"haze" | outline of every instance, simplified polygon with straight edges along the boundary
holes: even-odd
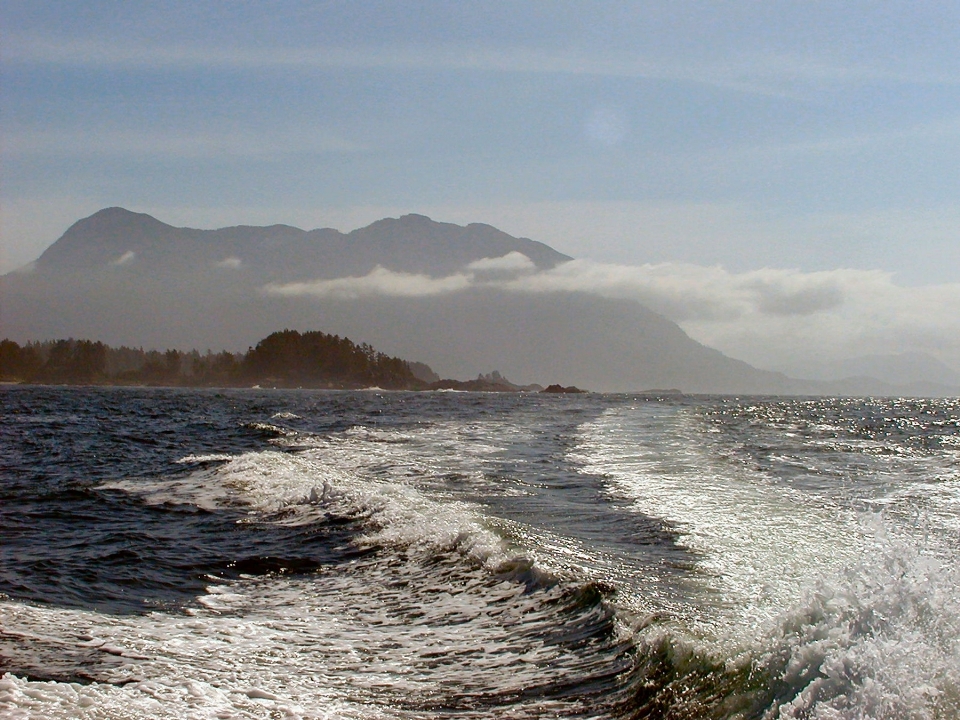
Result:
[[[760,367],[812,378],[857,356],[907,354],[960,368],[960,173],[960,6],[947,3],[442,3],[60,4],[6,1],[0,7],[3,55],[0,273],[28,266],[77,219],[114,205],[149,214],[173,225],[208,228],[244,224],[350,229],[411,212],[462,225],[478,221],[546,244],[576,260],[539,273],[509,266],[526,290],[572,288],[612,299],[635,299],[676,321],[696,340]],[[326,279],[327,285],[277,285],[277,293],[457,292],[497,266],[426,279],[381,275]],[[225,269],[242,261],[226,256]]]

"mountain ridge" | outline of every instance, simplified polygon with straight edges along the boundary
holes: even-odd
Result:
[[[200,229],[173,226],[144,213],[133,212],[120,207],[110,207],[72,224],[60,238],[44,251],[36,262],[36,270],[68,265],[72,268],[132,264],[145,255],[175,250],[199,254],[202,260],[215,264],[235,255],[241,264],[253,260],[268,269],[285,269],[300,266],[304,258],[291,259],[286,256],[311,253],[322,259],[323,263],[307,262],[306,266],[316,277],[373,268],[370,258],[375,257],[398,269],[416,272],[448,272],[475,258],[476,248],[482,248],[481,253],[501,255],[512,250],[523,252],[538,268],[547,268],[572,259],[542,243],[525,238],[515,238],[489,225],[475,222],[467,226],[436,222],[423,215],[409,214],[396,218],[385,218],[347,233],[330,228],[307,230],[284,224],[264,226],[239,225],[213,229]],[[283,254],[276,259],[257,257],[267,248]],[[348,252],[354,256],[354,262],[331,262],[332,257],[340,255],[342,261]],[[447,252],[445,262],[436,262],[443,250]],[[414,261],[413,252],[421,253],[419,262]],[[122,259],[126,253],[133,253],[125,263]]]

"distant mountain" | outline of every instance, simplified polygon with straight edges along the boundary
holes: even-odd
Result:
[[[818,394],[852,397],[862,397],[866,396],[881,397],[960,397],[960,386],[928,381],[906,382],[889,383],[870,376],[849,376],[840,380],[830,381],[816,381],[815,385],[818,389]]]
[[[633,301],[607,299],[579,292],[529,293],[466,280],[523,270],[547,269],[571,259],[541,243],[508,235],[488,225],[438,223],[418,214],[386,219],[346,234],[332,229],[306,231],[283,225],[202,230],[173,227],[145,214],[110,207],[76,223],[30,267],[0,277],[0,335],[19,341],[74,337],[101,340],[111,345],[241,350],[279,329],[319,330],[366,342],[391,355],[423,361],[445,377],[471,378],[495,369],[519,383],[556,383],[606,391],[678,388],[686,392],[766,393],[809,392],[814,386],[793,381],[781,374],[758,370],[693,341],[676,324]]]
[[[785,365],[778,369],[788,374],[803,377],[815,382],[831,394],[868,395],[960,396],[960,373],[929,354],[917,352],[908,353],[863,355],[815,363],[806,362],[802,365]]]
[[[888,384],[936,383],[946,385],[960,386],[960,373],[929,354],[917,352],[910,353],[865,355],[824,362],[810,368],[809,376],[817,379],[828,380],[838,380],[854,377],[871,377]]]

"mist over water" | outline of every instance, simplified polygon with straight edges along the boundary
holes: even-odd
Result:
[[[958,536],[960,405],[955,401],[527,395],[239,390],[231,391],[4,387],[0,434],[8,449],[0,495],[0,712],[10,717],[599,718],[940,718],[960,716],[960,542]]]

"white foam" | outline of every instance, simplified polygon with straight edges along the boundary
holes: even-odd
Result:
[[[500,537],[480,523],[478,511],[468,503],[434,499],[396,477],[386,482],[365,479],[346,460],[344,454],[357,461],[352,448],[345,453],[343,448],[328,447],[297,454],[270,451],[244,454],[217,469],[218,479],[226,486],[234,489],[260,512],[267,513],[294,505],[309,506],[314,511],[349,517],[364,517],[368,530],[358,541],[363,544],[422,549],[429,552],[457,550],[476,560],[495,565],[505,559],[504,543]]]
[[[909,544],[886,537],[884,520],[878,516],[869,523],[875,531],[874,553],[836,578],[827,578],[805,593],[802,601],[785,613],[763,640],[766,651],[754,660],[756,667],[792,692],[778,709],[778,717],[845,718],[927,718],[956,717],[960,712],[960,574],[955,567],[948,567]]]
[[[147,505],[188,505],[210,511],[237,505],[239,501],[237,494],[228,487],[216,482],[212,482],[213,473],[209,471],[199,471],[182,477],[143,478],[114,480],[102,483],[98,488],[108,490],[118,490],[140,497]]]
[[[674,646],[686,645],[705,657],[726,658],[727,671],[758,679],[758,697],[773,704],[760,710],[765,718],[805,717],[832,720],[957,717],[960,713],[960,577],[956,522],[960,483],[955,476],[920,483],[939,463],[920,454],[887,453],[866,442],[850,450],[880,458],[866,470],[885,475],[873,491],[883,512],[864,512],[829,497],[801,492],[724,453],[694,416],[682,410],[643,407],[612,410],[583,428],[580,445],[571,456],[588,471],[602,477],[611,493],[632,499],[638,512],[665,519],[677,529],[680,541],[695,552],[701,571],[690,574],[690,616],[673,616],[684,623],[644,627],[637,641],[655,643],[667,632]],[[895,483],[894,471],[914,468],[909,480]]]
[[[454,573],[455,583],[413,561],[381,563],[373,559],[333,571],[297,577],[267,576],[211,586],[203,604],[186,615],[111,616],[85,611],[35,607],[0,601],[0,623],[58,636],[63,645],[96,642],[116,662],[85,667],[100,682],[83,686],[69,683],[33,682],[9,675],[0,680],[0,715],[53,718],[248,717],[412,718],[430,716],[399,709],[449,699],[451,692],[482,695],[493,692],[504,699],[503,717],[564,716],[577,707],[577,698],[548,701],[525,698],[523,689],[559,681],[591,661],[535,635],[515,632],[520,623],[553,623],[558,589],[529,594],[521,583],[497,582],[482,568]],[[463,717],[482,718],[488,714],[480,709]]]
[[[293,419],[301,419],[301,416],[295,413],[290,412],[286,411],[282,411],[274,414],[270,419],[288,420]]]
[[[707,625],[719,622],[721,627],[736,617],[739,624],[749,628],[778,615],[799,593],[831,568],[838,569],[857,557],[864,541],[854,512],[826,501],[818,503],[792,488],[770,482],[763,474],[709,453],[696,418],[677,410],[644,405],[640,408],[610,410],[595,422],[582,426],[580,446],[570,454],[586,471],[602,477],[612,493],[629,498],[640,513],[664,520],[679,533],[679,541],[696,554],[698,570],[689,581],[700,588],[694,600],[696,622]]]
[[[208,463],[226,461],[233,459],[234,455],[224,454],[189,455],[176,461],[179,464],[193,464]]]
[[[365,518],[366,531],[357,541],[363,545],[384,545],[434,552],[458,551],[472,560],[494,567],[509,557],[502,537],[481,521],[482,513],[474,506],[431,491],[444,483],[431,481],[431,477],[444,478],[452,461],[457,469],[483,479],[477,458],[496,451],[495,447],[478,443],[467,453],[439,427],[424,428],[431,438],[417,444],[410,433],[357,427],[331,436],[289,434],[276,439],[276,444],[298,451],[268,450],[234,455],[189,456],[182,463],[217,461],[221,464],[177,477],[112,481],[101,486],[140,495],[149,504],[191,504],[207,509],[247,505],[260,521],[274,521],[288,524],[318,522],[328,515]],[[279,519],[267,517],[285,509],[296,510]],[[438,452],[433,439],[445,445],[445,451]]]

